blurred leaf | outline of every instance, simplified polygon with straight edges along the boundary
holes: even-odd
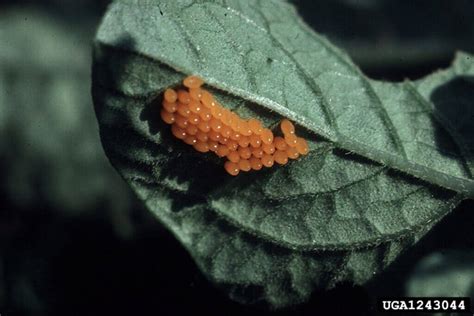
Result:
[[[20,209],[52,208],[65,214],[77,214],[109,207],[114,212],[127,212],[134,196],[109,164],[100,145],[90,92],[90,50],[88,38],[93,33],[93,26],[89,24],[78,29],[66,25],[49,14],[33,9],[4,10],[0,16],[0,127],[0,150],[2,177],[0,187],[6,191],[8,200]]]
[[[314,289],[328,288],[342,281],[365,282],[395,259],[402,250],[412,244],[460,201],[463,196],[394,171],[398,169],[436,184],[473,194],[470,128],[463,122],[453,127],[447,123],[452,118],[443,110],[434,109],[438,104],[419,93],[433,93],[461,74],[468,75],[474,73],[474,65],[467,55],[460,55],[452,69],[443,73],[444,81],[432,77],[417,83],[391,84],[371,81],[364,77],[348,58],[302,24],[290,6],[280,1],[177,2],[176,1],[118,1],[110,8],[96,37],[93,91],[103,145],[111,161],[147,205],[187,248],[207,277],[226,288],[232,298],[248,303],[261,303],[279,307],[306,301]],[[159,96],[166,87],[179,84],[185,75],[192,73],[204,77],[221,103],[245,117],[258,116],[270,127],[285,115],[306,128],[311,150],[310,155],[283,167],[231,178],[224,173],[222,165],[176,141],[159,119]],[[467,112],[453,114],[469,116],[473,109],[466,108]],[[453,138],[462,145],[453,146]]]
[[[380,0],[293,0],[303,18],[313,29],[326,36],[338,46],[346,50],[356,63],[365,71],[377,74],[382,77],[387,76],[387,69],[390,73],[397,72],[406,74],[399,77],[403,80],[407,73],[416,73],[417,67],[431,65],[438,63],[446,64],[452,57],[456,50],[474,52],[474,42],[470,39],[474,38],[474,2],[467,0],[454,0],[447,2],[443,0],[418,0],[402,1]]]
[[[414,270],[408,282],[406,295],[414,297],[419,296],[444,297],[470,297],[474,300],[474,251],[465,249],[467,250],[458,250],[444,251],[431,254],[419,262]]]

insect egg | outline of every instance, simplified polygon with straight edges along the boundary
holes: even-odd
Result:
[[[282,150],[278,150],[274,153],[273,158],[274,156],[274,161],[282,165],[286,164],[288,161],[288,156],[286,152],[287,151]]]
[[[178,114],[178,115],[175,116],[175,124],[179,127],[183,129],[185,129],[189,124],[188,119],[184,117]]]
[[[187,76],[183,81],[183,85],[186,87],[191,89],[200,88],[203,84],[204,83],[202,79],[196,76]]]
[[[191,100],[191,98],[188,92],[184,90],[179,90],[177,93],[178,97],[178,101],[181,103],[185,104],[189,104]]]
[[[293,124],[288,120],[287,119],[283,119],[280,124],[281,129],[284,135],[289,134],[294,134],[295,132],[295,128]]]
[[[205,108],[202,108],[199,114],[200,118],[204,121],[210,121],[212,117],[211,111],[207,108],[203,107]]]
[[[263,144],[262,143],[260,136],[254,134],[250,136],[250,145],[255,148],[259,147]]]
[[[231,175],[235,176],[239,174],[240,169],[237,163],[229,161],[226,161],[224,165],[226,171]]]
[[[297,141],[296,148],[298,152],[302,155],[304,155],[308,154],[309,150],[309,147],[305,139],[301,138],[298,138]]]
[[[165,100],[164,102],[163,100],[163,108],[168,112],[172,113],[176,112],[178,107],[177,103],[171,102],[169,102]]]
[[[295,147],[297,142],[297,136],[294,134],[284,134],[284,139],[287,145],[291,147]]]
[[[175,90],[171,89],[166,89],[164,93],[164,100],[168,102],[169,103],[175,103],[178,97],[177,92]]]
[[[163,121],[168,124],[173,124],[175,121],[175,116],[174,114],[167,111],[163,109],[162,109],[160,114]]]
[[[198,129],[195,125],[189,124],[191,125],[188,125],[186,129],[186,133],[189,135],[196,135],[198,131]]]
[[[213,140],[211,141],[215,141],[217,142],[221,140],[222,136],[221,134],[213,130],[208,133],[209,139]]]
[[[250,163],[250,164],[253,170],[261,170],[263,165],[262,164],[261,160],[255,157],[252,157],[249,159]]]
[[[231,128],[225,125],[224,125],[221,130],[221,134],[223,137],[230,138],[230,137],[232,133],[232,132]]]
[[[263,166],[268,167],[272,167],[274,163],[274,159],[272,155],[265,154],[261,159]]]
[[[224,164],[225,170],[231,175],[238,175],[240,171],[260,170],[264,167],[272,167],[275,162],[281,165],[287,164],[289,159],[298,159],[300,155],[306,155],[310,151],[307,141],[295,135],[295,125],[285,118],[279,123],[283,136],[275,136],[271,130],[263,126],[261,121],[255,118],[246,120],[219,103],[210,92],[202,87],[204,81],[196,76],[189,76],[183,80],[183,88],[177,90],[169,88],[164,91],[160,113],[161,119],[167,124],[171,124],[171,131],[174,136],[192,146],[199,153],[214,152],[217,156],[228,159]]]
[[[240,161],[239,159],[238,165],[240,170],[246,172],[251,170],[251,165],[249,161],[250,160],[245,159],[241,159]]]
[[[206,133],[208,133],[211,129],[209,122],[205,121],[201,120],[203,121],[200,121],[197,125],[198,129],[203,132]]]
[[[265,144],[262,144],[262,148],[265,153],[270,155],[274,153],[275,151],[275,147],[273,143],[267,144],[263,143]]]
[[[208,140],[209,149],[210,151],[215,152],[217,151],[219,145],[216,141],[210,140],[209,142]]]
[[[188,117],[189,116],[191,112],[189,108],[186,104],[180,103],[178,105],[177,112],[184,117]]]
[[[184,138],[184,142],[189,145],[193,145],[197,143],[197,138],[193,135],[188,135]]]
[[[198,115],[194,113],[191,113],[188,118],[188,121],[192,124],[197,125],[200,121],[200,119]]]
[[[202,90],[199,88],[190,88],[189,91],[190,97],[194,100],[195,100],[199,101],[202,97]]]
[[[198,152],[205,153],[209,151],[209,145],[205,142],[198,140],[193,146]]]
[[[273,143],[274,137],[272,131],[268,129],[264,129],[260,135],[263,143],[265,144],[269,144]]]
[[[191,101],[188,106],[189,106],[190,111],[194,113],[199,114],[202,110],[202,108],[200,102],[195,100],[191,100]]]
[[[253,134],[259,135],[262,133],[263,129],[263,128],[260,122],[256,119],[250,119],[248,122],[250,128]]]
[[[222,158],[223,157],[227,156],[229,153],[230,152],[227,146],[223,145],[219,145],[217,150],[216,153],[218,156]]]
[[[234,151],[238,150],[239,146],[237,142],[233,140],[229,140],[227,144],[227,148],[228,147],[230,151]]]
[[[251,157],[252,153],[250,149],[251,148],[245,147],[240,147],[237,151],[242,159],[249,159]]]
[[[209,139],[208,134],[200,130],[199,130],[196,135],[197,139],[202,142],[206,143],[208,140]]]
[[[264,154],[264,152],[262,148],[260,147],[258,148],[253,148],[252,151],[252,155],[256,158],[262,158]]]
[[[285,151],[288,146],[284,139],[281,137],[278,136],[274,138],[274,144],[276,149],[278,150]]]
[[[239,146],[244,147],[244,148],[249,146],[250,140],[247,136],[242,136],[238,141]]]
[[[217,132],[220,132],[223,126],[222,122],[219,120],[215,118],[212,118],[210,122],[211,129]]]
[[[295,147],[288,147],[286,151],[287,154],[289,159],[296,159],[298,158],[300,154],[299,153]]]
[[[175,124],[173,124],[171,128],[172,130],[173,135],[177,138],[182,140],[183,139],[187,136],[185,130],[179,127]]]
[[[230,152],[227,156],[227,157],[229,160],[230,161],[236,163],[240,160],[240,156],[238,152],[237,151],[234,151]]]

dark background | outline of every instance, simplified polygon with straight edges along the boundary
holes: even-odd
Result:
[[[90,96],[90,43],[108,1],[25,0],[0,2],[0,176],[0,315],[159,315],[167,311],[175,314],[203,312],[209,314],[267,313],[236,304],[206,281],[182,247],[143,207],[109,165],[101,149]],[[414,0],[404,1],[374,0],[328,0],[324,1],[294,0],[306,23],[346,50],[367,75],[373,78],[395,81],[419,78],[435,70],[449,66],[457,49],[474,52],[474,1]],[[474,298],[474,236],[474,202],[470,200],[462,203],[420,242],[404,254],[385,272],[363,287],[344,284],[328,292],[315,293],[310,303],[277,314],[301,314],[316,315],[335,310],[353,315],[372,312],[372,301],[378,295],[409,295],[438,289],[441,294],[458,277],[472,285],[464,294]],[[44,120],[48,129],[38,128],[37,120]]]

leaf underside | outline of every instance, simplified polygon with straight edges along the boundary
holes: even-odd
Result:
[[[416,82],[392,83],[375,82],[365,78],[347,57],[304,25],[289,5],[281,1],[118,1],[111,6],[97,34],[93,80],[93,95],[104,148],[111,162],[146,204],[186,247],[207,277],[226,289],[231,297],[242,302],[281,307],[306,301],[314,290],[328,288],[341,281],[364,283],[394,260],[402,250],[416,241],[459,202],[464,195],[473,195],[472,162],[474,125],[468,123],[473,116],[472,95],[474,64],[471,56],[461,53],[451,68]],[[268,126],[274,126],[284,116],[297,123],[298,132],[308,139],[311,150],[309,155],[282,167],[230,177],[224,172],[221,162],[208,155],[200,154],[174,139],[169,130],[159,119],[160,97],[165,88],[179,84],[186,74],[197,74],[205,79],[209,88],[222,104],[244,117],[258,117]]]

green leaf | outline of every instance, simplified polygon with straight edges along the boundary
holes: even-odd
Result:
[[[468,55],[460,55],[452,69],[418,82],[398,84],[375,82],[364,77],[348,58],[301,23],[291,6],[281,1],[156,1],[118,1],[111,6],[97,34],[93,80],[93,94],[103,145],[110,160],[150,209],[176,236],[189,251],[208,278],[226,289],[232,298],[248,303],[261,303],[279,307],[306,301],[315,289],[329,288],[342,281],[364,283],[394,260],[403,249],[415,242],[462,199],[462,194],[438,187],[454,188],[462,193],[472,194],[470,125],[449,123],[462,112],[444,110],[444,101],[431,101],[440,89],[448,89],[451,80],[462,80],[463,102],[470,103],[468,88],[472,83],[460,75],[469,76],[474,70],[474,64]],[[282,167],[230,177],[224,171],[221,163],[176,141],[159,118],[160,96],[166,87],[179,84],[186,74],[202,75],[220,102],[245,117],[258,116],[269,127],[285,116],[298,123],[298,130],[310,141],[310,155]],[[470,117],[472,110],[466,105],[462,116]]]

